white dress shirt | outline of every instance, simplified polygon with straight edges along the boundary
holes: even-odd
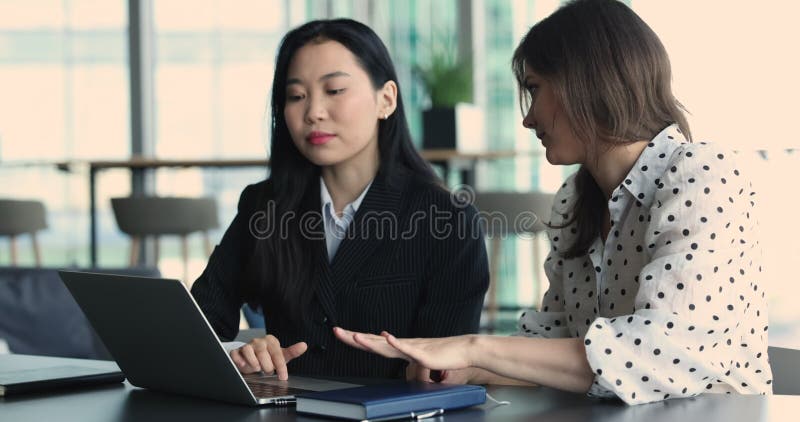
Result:
[[[762,394],[770,392],[772,377],[767,354],[767,309],[761,269],[761,253],[752,185],[734,160],[734,154],[715,145],[689,143],[674,124],[657,135],[643,151],[632,169],[608,200],[612,228],[605,242],[598,236],[586,255],[564,260],[558,253],[572,244],[576,235],[575,222],[561,229],[547,229],[552,249],[544,264],[550,286],[543,299],[542,311],[523,313],[517,335],[545,337],[583,337],[588,360],[595,376],[589,395],[620,398],[630,404],[697,395],[704,392]],[[569,219],[575,200],[575,175],[565,182],[555,196],[550,225],[563,225]]]
[[[371,185],[372,180],[357,198],[352,202],[346,205],[343,210],[341,216],[338,216],[335,211],[333,201],[322,177],[320,177],[321,210],[322,214],[329,262],[332,262],[335,255],[341,242],[347,235],[347,230]]]

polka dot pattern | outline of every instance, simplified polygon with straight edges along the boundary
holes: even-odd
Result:
[[[744,171],[736,165],[735,154],[708,143],[688,143],[674,124],[657,135],[647,146],[632,169],[608,201],[612,227],[605,242],[598,236],[585,256],[563,260],[557,252],[571,245],[576,235],[574,227],[547,230],[552,249],[545,262],[545,272],[550,283],[540,311],[526,311],[520,319],[518,335],[553,338],[562,337],[583,337],[589,363],[596,375],[589,395],[601,397],[618,397],[630,405],[706,393],[764,394],[771,392],[771,372],[767,359],[767,308],[761,274],[761,255],[755,209],[756,197]],[[555,197],[551,222],[557,226],[566,222],[575,200],[574,176],[567,180]]]

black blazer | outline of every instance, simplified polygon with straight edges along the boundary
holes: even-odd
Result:
[[[489,275],[484,241],[473,205],[459,203],[444,189],[402,170],[389,177],[379,171],[351,223],[357,235],[343,239],[333,260],[329,265],[324,237],[315,241],[319,270],[312,301],[302,312],[302,321],[290,321],[288,316],[263,305],[267,332],[276,336],[284,346],[300,341],[308,342],[309,351],[289,363],[290,373],[311,375],[397,377],[403,374],[406,362],[388,359],[352,348],[338,341],[333,335],[332,326],[338,326],[357,331],[376,333],[386,330],[399,337],[440,337],[477,332]],[[249,229],[250,216],[264,208],[270,180],[246,187],[241,196],[237,214],[210,258],[207,267],[192,288],[192,293],[218,335],[224,340],[232,339],[237,335],[241,305],[252,298],[245,297],[244,275],[256,241]],[[358,231],[371,218],[377,216],[393,216],[397,223],[395,233],[380,235],[379,230],[365,230],[363,237]],[[305,198],[315,211],[321,210],[319,186],[317,182]]]

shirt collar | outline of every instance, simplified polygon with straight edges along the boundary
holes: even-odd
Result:
[[[323,215],[326,215],[326,210],[333,217],[337,219],[339,218],[335,215],[332,198],[321,175],[320,178],[320,199]],[[365,196],[371,186],[373,181],[371,181],[364,189],[360,195],[352,202],[344,207],[343,214],[351,216],[355,214],[363,201]]]
[[[667,166],[671,161],[672,156],[681,144],[688,143],[677,124],[672,124],[664,129],[651,140],[640,155],[633,167],[623,180],[617,193],[612,195],[612,200],[624,189],[628,190],[635,199],[639,201],[645,206],[649,207],[653,202],[656,191],[663,182],[661,178],[665,172]]]

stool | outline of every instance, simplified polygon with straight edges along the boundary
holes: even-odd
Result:
[[[18,235],[27,233],[31,235],[34,257],[36,267],[41,266],[41,251],[37,239],[36,232],[47,228],[46,213],[43,203],[39,201],[0,199],[0,236],[10,236],[11,262],[11,266],[17,266],[17,255],[16,238]]]
[[[157,263],[159,254],[159,237],[163,235],[178,235],[181,239],[181,250],[184,273],[183,282],[188,285],[188,235],[195,232],[202,232],[206,256],[211,255],[211,245],[208,234],[210,230],[218,227],[218,219],[216,201],[212,198],[156,197],[150,197],[135,197],[111,198],[112,206],[116,221],[121,231],[131,237],[130,266],[135,266],[138,261],[138,254],[142,240],[148,236],[155,236],[156,258]]]

